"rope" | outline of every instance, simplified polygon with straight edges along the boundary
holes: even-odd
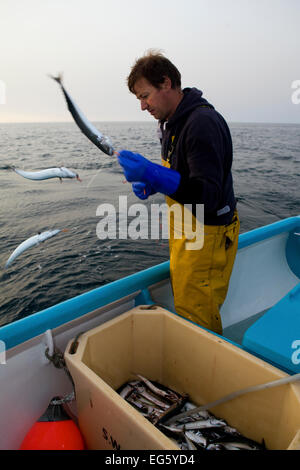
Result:
[[[53,354],[49,356],[49,348],[46,348],[45,353],[46,358],[53,364],[55,368],[63,369],[70,380],[72,384],[73,389],[71,393],[59,399],[56,397],[51,400],[51,405],[62,405],[71,402],[75,400],[75,385],[72,377],[67,367],[64,357],[64,355],[58,348],[54,347]],[[70,347],[70,353],[75,354],[79,343],[78,340],[79,336],[83,334],[83,332],[81,332],[76,335]]]
[[[55,399],[51,400],[51,404],[54,405],[62,405],[62,404],[70,402],[75,400],[75,392],[73,391],[68,395],[67,395],[64,397],[58,400],[59,399]]]
[[[158,303],[154,303],[154,304],[139,306],[137,307],[141,310],[154,310],[158,307],[161,308],[165,308],[165,306],[162,306],[164,305]]]
[[[74,383],[71,375],[66,365],[66,363],[64,359],[64,355],[58,348],[54,347],[53,355],[51,357],[49,354],[49,348],[46,348],[45,353],[46,358],[57,368],[60,369],[64,369],[65,372],[71,381],[74,388]],[[84,333],[82,332],[81,332],[77,334],[72,343],[69,351],[71,354],[75,354],[79,343],[78,338]]]
[[[290,383],[300,380],[300,373],[290,376],[274,381],[254,386],[231,393],[217,400],[198,407],[192,409],[174,416],[167,421],[166,424],[170,424],[177,420],[197,413],[203,411],[205,411],[216,406],[232,400],[237,397],[245,394],[253,392],[267,389]]]
[[[45,353],[46,358],[57,368],[59,369],[63,369],[70,380],[72,384],[72,385],[74,389],[74,383],[71,375],[66,365],[63,354],[59,349],[55,348],[52,356],[49,355],[49,348],[46,348]]]
[[[84,332],[79,332],[74,339],[71,345],[69,350],[69,354],[75,354],[77,350],[79,344],[78,339]]]

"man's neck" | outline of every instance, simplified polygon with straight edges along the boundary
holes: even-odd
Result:
[[[172,100],[172,104],[171,111],[169,115],[166,119],[167,122],[174,114],[178,106],[182,100],[184,95],[182,89],[180,88],[176,88],[178,89],[173,90]]]

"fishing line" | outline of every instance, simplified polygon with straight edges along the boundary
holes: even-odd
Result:
[[[250,387],[237,391],[231,393],[221,398],[201,406],[200,406],[179,414],[169,419],[165,424],[170,424],[177,420],[197,413],[201,411],[205,411],[218,405],[222,404],[240,396],[249,393],[263,390],[294,382],[300,379],[300,373],[291,376],[285,377],[281,379],[258,385]]]
[[[93,178],[90,179],[90,181],[87,185],[86,188],[89,188],[91,184],[98,175],[102,170],[102,168],[98,169],[95,175],[91,177]]]

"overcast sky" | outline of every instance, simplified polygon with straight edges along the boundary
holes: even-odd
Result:
[[[300,35],[299,31],[300,11],[300,0],[71,0],[0,0],[0,122],[23,122],[72,121],[58,86],[46,74],[63,72],[65,87],[90,121],[114,121],[153,120],[146,112],[141,112],[138,101],[127,89],[126,78],[135,60],[150,48],[160,49],[181,70],[183,86],[195,86],[201,89],[206,97],[224,116],[229,122],[289,122],[300,123],[300,105],[292,102],[292,83],[300,78]]]

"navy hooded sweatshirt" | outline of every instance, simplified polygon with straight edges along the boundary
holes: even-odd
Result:
[[[231,222],[236,204],[234,194],[231,170],[233,153],[231,135],[227,124],[223,117],[202,96],[202,92],[195,88],[185,88],[183,91],[184,95],[174,114],[167,122],[160,122],[162,151],[162,158],[170,163],[170,167],[181,174],[180,184],[176,192],[169,197],[182,204],[193,204],[193,214],[197,214],[195,204],[204,204],[204,223],[208,225],[225,225]]]

